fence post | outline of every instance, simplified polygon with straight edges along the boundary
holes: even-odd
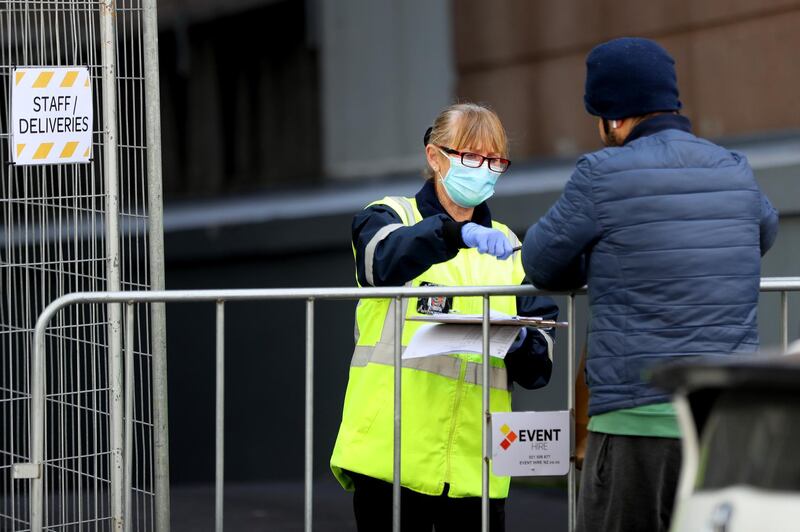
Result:
[[[163,204],[162,195],[161,138],[158,37],[156,0],[142,0],[142,30],[145,104],[145,133],[147,149],[147,180],[148,252],[151,290],[161,290],[165,289],[164,268]],[[168,416],[167,362],[166,357],[166,320],[165,303],[152,303],[150,316],[152,361],[153,411],[153,430],[155,518],[155,532],[169,532],[170,525]]]
[[[788,291],[781,291],[781,308],[780,331],[782,350],[784,354],[788,349]]]
[[[393,532],[400,532],[401,519],[401,402],[402,346],[402,326],[404,318],[402,314],[402,297],[395,297],[393,304],[395,316],[394,331],[394,429],[393,460],[394,464],[393,471]]]
[[[489,532],[489,489],[490,485],[489,468],[489,441],[491,426],[489,372],[490,366],[489,350],[490,320],[490,297],[486,293],[483,298],[482,333],[483,346],[482,351],[482,412],[483,416],[482,431],[482,483],[481,506],[481,531]]]
[[[118,121],[116,91],[116,0],[102,0],[99,6],[101,33],[103,144],[103,158],[106,206],[105,235],[106,244],[107,284],[109,291],[119,291],[121,286],[119,232],[118,133]],[[121,531],[123,527],[123,490],[124,466],[122,458],[123,442],[123,409],[121,393],[122,382],[121,369],[121,304],[108,304],[108,330],[111,431],[110,477],[112,529]]]
[[[576,520],[576,473],[574,456],[575,452],[575,377],[576,335],[575,314],[575,293],[570,293],[568,297],[568,307],[567,311],[568,331],[567,352],[568,350],[567,371],[567,403],[571,419],[571,431],[570,466],[568,474],[568,530],[571,532],[575,530]]]
[[[125,414],[125,427],[124,436],[125,440],[124,453],[125,472],[124,491],[124,530],[128,532],[132,530],[132,492],[133,484],[132,473],[134,457],[133,452],[133,434],[134,400],[135,396],[134,387],[134,312],[135,308],[133,303],[129,301],[126,305],[125,317],[126,321],[125,334],[125,364],[124,371],[125,377],[124,388],[125,398],[124,402]]]

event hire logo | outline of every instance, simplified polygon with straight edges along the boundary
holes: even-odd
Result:
[[[500,428],[501,432],[504,434],[505,438],[500,444],[503,450],[507,450],[511,445],[511,444],[517,440],[517,435],[507,424],[503,424]]]

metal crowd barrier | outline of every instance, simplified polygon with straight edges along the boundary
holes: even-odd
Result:
[[[110,354],[112,415],[110,430],[123,433],[114,435],[111,441],[124,442],[112,450],[114,457],[113,466],[120,469],[116,478],[125,479],[110,487],[112,500],[121,501],[121,510],[114,515],[114,530],[129,530],[132,455],[131,430],[131,409],[133,391],[132,356],[135,304],[216,301],[216,458],[215,531],[223,531],[224,433],[224,331],[225,303],[236,301],[279,300],[306,300],[305,430],[304,529],[308,532],[312,530],[313,500],[313,446],[314,312],[316,300],[353,300],[369,298],[390,298],[395,306],[394,387],[394,434],[393,531],[400,532],[401,372],[396,370],[401,364],[402,299],[441,296],[470,296],[483,298],[483,352],[482,379],[484,423],[482,433],[482,531],[488,531],[491,414],[489,410],[489,305],[491,296],[510,295],[516,296],[567,295],[566,319],[569,323],[567,338],[567,403],[569,411],[574,411],[575,353],[575,296],[585,293],[585,289],[567,292],[550,292],[522,286],[478,287],[418,287],[283,289],[201,290],[106,292],[74,293],[60,297],[47,306],[37,321],[31,370],[31,463],[15,464],[15,478],[31,480],[30,512],[32,532],[43,530],[43,510],[45,403],[45,332],[51,320],[59,310],[74,304],[125,304],[124,351],[127,362],[123,364],[122,347]],[[784,351],[788,344],[788,291],[800,291],[800,277],[761,279],[761,292],[780,292],[780,338]],[[576,477],[573,448],[568,478],[568,527],[574,531],[576,508]],[[166,503],[168,496],[156,501],[156,505]]]

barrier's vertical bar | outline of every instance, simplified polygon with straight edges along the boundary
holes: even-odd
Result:
[[[102,0],[99,6],[99,13],[102,45],[101,50],[103,158],[103,174],[105,186],[105,237],[107,274],[107,289],[112,292],[121,290],[119,227],[118,136],[116,52],[116,0]],[[112,530],[121,531],[124,523],[123,506],[123,479],[124,475],[123,452],[123,414],[122,395],[121,310],[121,304],[109,304],[108,309],[108,330],[110,401],[110,485]]]
[[[132,476],[133,463],[134,459],[133,452],[134,379],[134,304],[130,301],[126,306],[126,311],[125,315],[126,323],[124,344],[125,350],[125,381],[124,385],[125,397],[125,436],[124,453],[125,473],[124,486],[125,490],[123,515],[127,517],[124,522],[124,531],[128,532],[132,530],[131,519],[133,481]]]
[[[314,396],[313,390],[314,380],[314,298],[309,298],[306,303],[306,352],[305,393],[305,487],[304,526],[305,532],[311,532],[313,524],[313,429],[314,408],[313,404]]]
[[[489,441],[491,426],[490,399],[490,384],[489,380],[490,370],[489,344],[490,324],[490,299],[488,294],[483,296],[482,333],[483,337],[482,360],[482,410],[483,414],[482,435],[482,483],[481,506],[481,531],[489,532],[489,458],[489,452],[490,448]]]
[[[216,478],[215,501],[215,532],[223,532],[224,471],[224,335],[225,301],[219,300],[216,306]]]
[[[788,349],[788,291],[781,291],[781,312],[780,329],[782,352],[785,353]]]
[[[396,297],[393,303],[395,320],[394,327],[394,405],[393,480],[393,532],[400,532],[401,520],[401,397],[402,351],[401,347],[402,337],[402,325],[404,317],[402,313],[402,297]]]
[[[142,30],[145,107],[145,135],[147,146],[147,184],[148,248],[150,290],[161,290],[165,289],[164,258],[162,165],[161,149],[160,90],[158,48],[158,30],[156,0],[142,0]],[[168,417],[167,365],[166,356],[166,312],[164,303],[152,303],[150,317],[152,365],[152,389],[154,473],[153,486],[155,497],[155,532],[169,532],[170,523]]]
[[[574,441],[575,427],[575,362],[576,352],[575,293],[568,295],[568,306],[567,310],[568,316],[568,343],[567,348],[568,352],[567,369],[567,401],[568,409],[571,414],[571,445],[570,456],[574,457],[575,451]],[[571,532],[575,531],[576,519],[576,476],[575,461],[572,457],[570,461],[570,466],[568,476],[568,530]]]
[[[125,466],[124,461],[124,413],[123,370],[121,346],[122,339],[121,322],[121,304],[115,303],[109,305],[110,318],[109,323],[109,363],[108,367],[109,379],[110,437],[111,448],[110,459],[110,484],[112,531],[123,531],[127,517],[124,513]]]
[[[30,532],[41,532],[43,525],[43,493],[44,471],[43,461],[44,457],[44,426],[46,421],[44,416],[45,390],[45,333],[47,324],[41,325],[37,323],[34,342],[33,358],[31,362],[31,412],[30,416],[31,434],[31,463],[35,465],[37,469],[35,476],[31,479],[30,494]]]

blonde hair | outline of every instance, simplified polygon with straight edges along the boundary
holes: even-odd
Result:
[[[499,155],[504,158],[508,158],[508,141],[506,133],[497,114],[486,105],[473,103],[457,103],[449,106],[442,110],[433,122],[427,143],[459,150],[481,146]],[[436,174],[428,164],[423,172],[427,180],[435,179]]]

